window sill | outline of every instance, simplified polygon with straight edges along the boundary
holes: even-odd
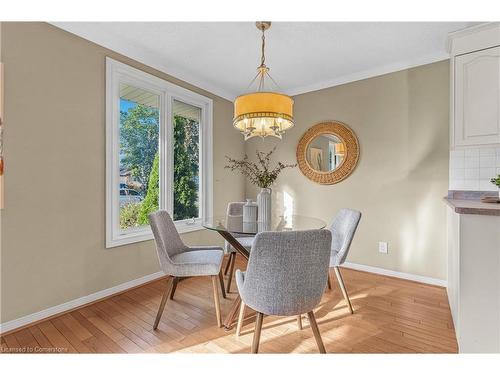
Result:
[[[133,231],[128,233],[124,233],[114,238],[108,238],[106,241],[106,248],[112,248],[145,241],[151,240],[154,238],[152,232],[150,228],[144,228],[143,230]]]
[[[145,229],[134,232],[126,233],[121,235],[117,238],[107,239],[106,244],[106,248],[112,248],[145,241],[153,240],[154,238],[153,234],[150,228],[143,228]],[[183,234],[198,231],[205,229],[201,224],[201,222],[197,222],[189,224],[184,221],[174,222],[174,223],[179,234]]]
[[[179,233],[180,234],[188,233],[198,231],[206,229],[200,224],[196,224],[194,225],[183,225],[182,227],[178,227],[176,226]]]
[[[174,222],[174,223],[179,234],[187,233],[201,230],[205,229],[201,224],[201,219],[197,218],[199,219],[189,220],[181,220]]]

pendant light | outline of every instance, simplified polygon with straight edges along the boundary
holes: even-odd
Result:
[[[256,22],[256,26],[262,33],[261,63],[257,70],[257,74],[250,84],[249,87],[258,79],[258,87],[256,92],[242,95],[236,98],[234,104],[234,113],[233,126],[243,134],[246,140],[253,137],[258,136],[262,137],[273,136],[281,139],[284,132],[294,126],[293,117],[293,99],[286,95],[279,93],[265,90],[265,80],[267,76],[277,87],[275,82],[269,74],[269,69],[265,64],[265,31],[271,26],[271,22]]]

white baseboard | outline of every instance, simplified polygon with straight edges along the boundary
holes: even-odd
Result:
[[[342,267],[383,275],[424,283],[443,287],[447,287],[447,281],[445,280],[433,278],[412,274],[395,271],[376,267],[348,262],[342,263]]]
[[[93,293],[89,295],[72,300],[67,302],[29,315],[0,324],[0,335],[32,323],[79,307],[109,296],[113,295],[159,278],[163,277],[164,273],[160,271],[137,279],[126,282],[110,288]]]

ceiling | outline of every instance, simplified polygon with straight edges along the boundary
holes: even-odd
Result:
[[[280,91],[294,95],[441,60],[447,58],[446,39],[448,33],[473,25],[465,22],[405,22],[397,23],[385,22],[274,22],[266,34],[266,63],[274,80],[278,82]],[[137,60],[171,75],[230,100],[247,91],[248,85],[256,73],[256,68],[260,63],[260,32],[251,22],[57,22],[54,25]]]

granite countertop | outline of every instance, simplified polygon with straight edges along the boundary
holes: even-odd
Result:
[[[463,214],[489,215],[494,216],[500,216],[500,204],[496,203],[485,203],[480,200],[482,196],[493,196],[498,197],[498,192],[491,192],[461,191],[449,191],[448,196],[443,198],[446,202],[456,213]]]

